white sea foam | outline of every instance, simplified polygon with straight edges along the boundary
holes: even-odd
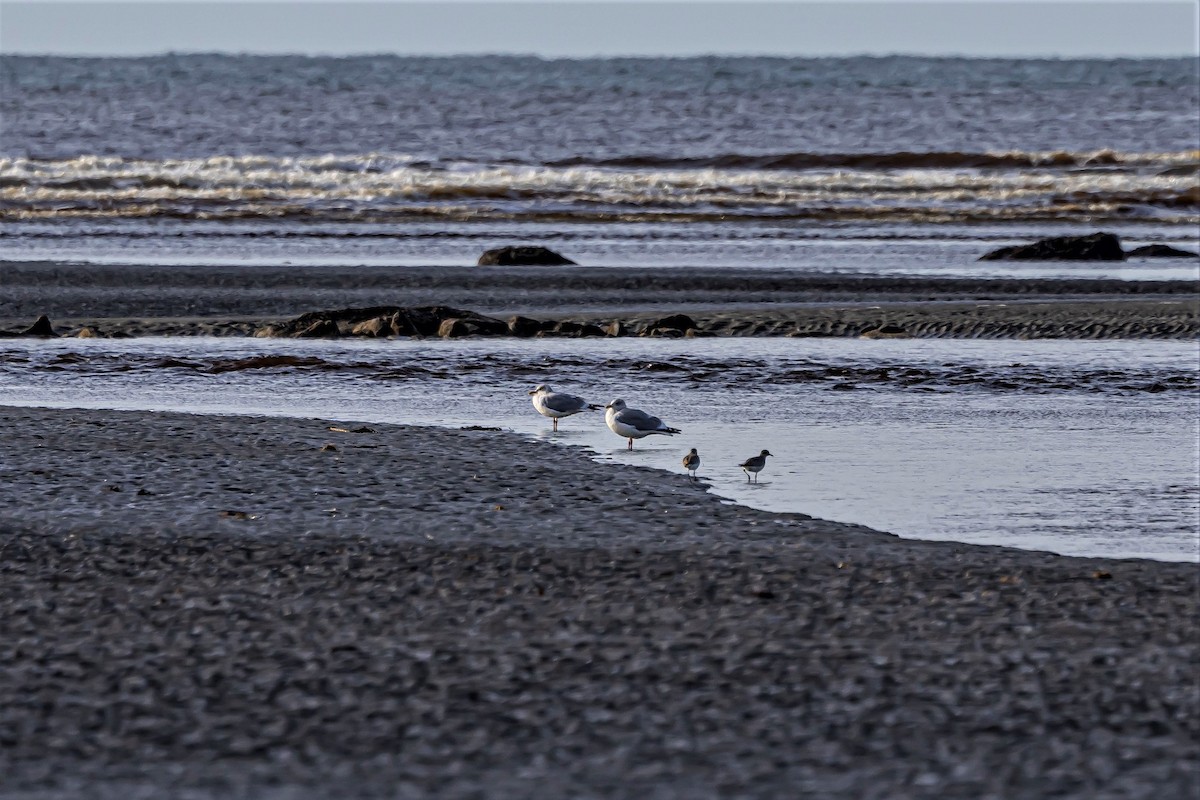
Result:
[[[872,169],[826,168],[799,170],[508,165],[457,163],[429,165],[395,153],[312,157],[222,156],[199,159],[142,160],[92,156],[61,160],[0,159],[0,218],[191,216],[200,219],[286,217],[313,219],[392,219],[410,215],[538,217],[550,214],[590,220],[607,214],[629,219],[722,214],[745,217],[867,218],[880,213],[973,219],[1135,217],[1151,208],[1163,219],[1189,224],[1199,218],[1200,192],[1196,176],[1167,170],[1167,165],[1192,164],[1198,153],[1109,154],[1121,168],[1022,168],[1018,169],[938,168]]]

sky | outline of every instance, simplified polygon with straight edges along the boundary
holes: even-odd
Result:
[[[562,0],[539,2],[461,0],[346,2],[147,0],[135,2],[28,0],[0,0],[0,54],[141,55],[168,52],[231,52],[329,54],[388,53],[418,55],[509,53],[559,57],[642,55],[752,54],[798,56],[918,54],[933,55],[1061,57],[1197,56],[1197,0],[970,0],[915,2],[897,0],[806,2],[802,0],[697,2],[693,0]]]

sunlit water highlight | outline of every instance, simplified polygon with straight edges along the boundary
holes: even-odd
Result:
[[[1197,442],[1197,350],[1194,343],[1038,341],[1033,342],[722,339],[692,340],[317,341],[202,339],[0,341],[0,404],[276,415],[447,426],[491,425],[591,451],[599,460],[681,471],[680,458],[691,446],[700,449],[700,476],[718,496],[750,506],[863,524],[907,537],[996,544],[1075,555],[1200,560]],[[684,430],[682,436],[642,439],[632,452],[606,428],[600,412],[565,419],[558,434],[532,410],[526,391],[542,381],[601,403],[618,396]],[[757,485],[748,485],[737,463],[765,447],[775,454]]]

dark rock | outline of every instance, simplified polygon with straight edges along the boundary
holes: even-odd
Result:
[[[543,323],[537,320],[522,316],[516,315],[509,318],[507,322],[508,331],[512,335],[523,338],[533,337],[543,330]]]
[[[373,337],[386,337],[394,334],[393,323],[395,315],[388,317],[380,316],[355,324],[349,331],[350,335]]]
[[[482,316],[471,312],[465,312],[463,317],[453,317],[442,320],[437,331],[437,335],[443,338],[457,338],[465,336],[493,336],[504,335],[509,332],[507,324],[499,320]]]
[[[553,333],[562,336],[568,336],[580,338],[585,337],[599,337],[606,336],[607,332],[602,328],[596,325],[565,320],[556,324],[553,329]]]
[[[1127,256],[1133,258],[1196,258],[1200,257],[1200,253],[1180,249],[1165,245],[1157,244],[1153,244],[1136,248],[1128,252]]]
[[[334,338],[342,335],[336,322],[330,319],[316,319],[306,327],[289,335],[293,338]]]
[[[678,338],[682,338],[686,335],[684,331],[674,328],[669,328],[647,327],[640,332],[639,335],[645,337]]]
[[[49,319],[46,315],[42,315],[37,319],[33,325],[21,332],[21,336],[45,336],[43,337],[55,336],[56,334]]]
[[[481,266],[520,266],[524,265],[541,266],[574,265],[575,262],[547,248],[538,246],[508,246],[485,251],[479,258],[477,264]]]
[[[660,319],[650,325],[651,328],[662,329],[673,329],[683,332],[698,327],[695,321],[690,316],[683,314],[675,314]]]
[[[358,335],[437,336],[445,319],[457,319],[470,324],[472,334],[503,335],[509,331],[505,322],[470,311],[443,306],[406,307],[386,306],[310,312],[291,320],[266,327],[255,332],[255,337],[332,336],[334,328]]]
[[[1028,245],[1020,245],[1002,248],[990,252],[980,257],[979,261],[1008,260],[1075,260],[1120,261],[1126,258],[1118,237],[1112,234],[1100,232],[1087,236],[1068,236],[1043,239]]]
[[[457,338],[471,335],[472,331],[466,322],[457,318],[451,318],[442,321],[439,327],[438,336],[445,338]]]
[[[505,335],[509,332],[507,322],[471,311],[442,306],[403,308],[397,316],[396,328],[407,328],[419,336],[442,336],[443,324],[448,320],[460,320],[469,332],[462,335]]]
[[[867,339],[904,339],[911,338],[911,334],[907,330],[902,327],[894,325],[884,325],[877,328],[869,329],[860,334],[860,338]]]

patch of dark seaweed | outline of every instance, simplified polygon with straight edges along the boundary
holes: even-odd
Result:
[[[433,369],[417,366],[404,366],[390,369],[384,372],[377,372],[367,375],[368,379],[381,381],[430,380],[443,380],[452,378],[455,374],[453,370],[439,369]]]
[[[339,364],[317,357],[292,356],[288,355],[269,355],[215,361],[205,367],[204,371],[214,374],[261,369],[283,369],[287,368],[304,369],[339,370],[356,368],[360,365]]]

